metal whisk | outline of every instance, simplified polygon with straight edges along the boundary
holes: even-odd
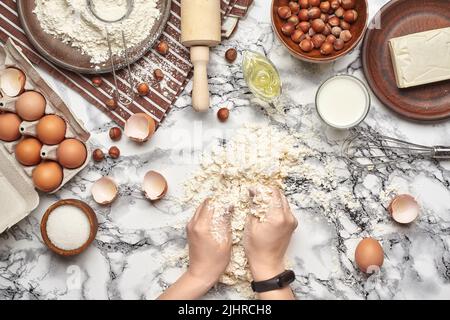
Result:
[[[428,146],[412,143],[398,139],[377,134],[371,135],[360,133],[346,140],[343,145],[342,152],[344,157],[352,164],[357,166],[358,168],[371,171],[379,167],[397,163],[412,161],[416,159],[425,159],[450,160],[450,147],[438,146]]]
[[[126,0],[126,11],[123,16],[117,18],[113,20],[107,20],[99,15],[96,11],[94,4],[94,0],[86,0],[89,9],[95,18],[105,23],[106,38],[108,45],[110,61],[112,69],[113,76],[115,87],[115,95],[117,100],[124,105],[128,105],[133,102],[134,90],[133,91],[134,86],[133,77],[131,69],[129,56],[127,43],[124,31],[122,29],[122,36],[123,46],[125,57],[125,61],[127,65],[128,73],[128,84],[127,93],[128,97],[123,97],[119,92],[117,72],[116,65],[113,57],[113,53],[110,38],[110,34],[108,28],[108,24],[117,23],[129,17],[129,16],[133,10],[134,4],[134,0]]]

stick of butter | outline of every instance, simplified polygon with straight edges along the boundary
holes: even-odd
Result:
[[[407,35],[402,37],[394,38],[389,40],[389,46],[398,88],[406,88],[450,79],[450,27]]]

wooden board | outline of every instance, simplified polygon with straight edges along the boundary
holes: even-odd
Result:
[[[90,61],[90,56],[84,55],[77,49],[61,41],[46,33],[42,28],[36,16],[33,12],[35,8],[35,1],[23,0],[17,0],[17,9],[22,26],[29,40],[40,54],[55,64],[65,69],[76,72],[88,74],[95,74],[108,73],[112,71],[110,62],[95,67]],[[131,64],[141,58],[153,45],[162,33],[169,17],[171,4],[171,0],[158,0],[157,7],[160,9],[161,15],[156,21],[148,37],[138,45],[129,49],[130,60]],[[121,69],[127,65],[123,56],[115,57],[117,69]]]
[[[450,0],[393,0],[384,6],[374,18],[364,39],[362,51],[362,59],[365,75],[370,86],[375,94],[384,105],[396,112],[410,119],[421,121],[436,121],[450,118],[450,80],[404,89],[397,88],[394,71],[388,46],[389,39],[410,34],[439,28],[450,27]]]

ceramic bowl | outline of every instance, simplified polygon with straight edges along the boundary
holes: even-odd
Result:
[[[347,42],[342,50],[338,51],[333,50],[333,53],[327,56],[321,54],[319,49],[315,49],[308,53],[302,51],[297,43],[293,42],[290,37],[286,36],[281,32],[281,28],[285,21],[278,16],[278,7],[285,5],[286,0],[272,0],[272,8],[271,12],[272,24],[275,33],[280,41],[295,58],[308,62],[317,63],[326,63],[331,62],[350,53],[358,44],[362,40],[367,29],[368,17],[368,4],[367,0],[356,0],[356,5],[355,9],[358,14],[358,18],[356,22],[352,24],[350,30],[353,36],[351,40]]]

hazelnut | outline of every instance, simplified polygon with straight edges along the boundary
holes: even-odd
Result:
[[[302,9],[306,9],[309,8],[309,0],[299,0],[299,4]]]
[[[339,8],[340,7],[340,3],[339,0],[331,0],[330,2],[330,6],[332,10],[335,10]]]
[[[308,52],[312,51],[314,46],[313,45],[312,41],[309,39],[303,39],[299,45],[302,51],[307,52]]]
[[[288,6],[280,6],[277,11],[280,18],[283,19],[287,19],[292,15],[291,10]]]
[[[326,25],[325,28],[322,33],[324,36],[327,36],[331,34],[331,27],[328,25]]]
[[[290,4],[288,5],[290,9],[292,14],[294,15],[298,14],[298,13],[300,9],[300,5],[296,2],[292,1],[288,3]]]
[[[333,44],[332,44],[328,42],[324,42],[321,48],[320,49],[321,54],[326,55],[330,55],[333,51]]]
[[[321,10],[317,7],[313,7],[308,10],[308,17],[311,19],[315,19],[320,18],[321,12]]]
[[[225,53],[225,59],[226,59],[228,63],[232,63],[236,60],[237,56],[237,52],[236,49],[232,48],[229,48]]]
[[[331,6],[329,1],[323,1],[325,2],[321,2],[319,8],[320,6],[321,11],[324,13],[328,13],[330,10]]]
[[[358,16],[357,12],[354,10],[347,10],[346,12],[345,10],[343,17],[345,21],[349,23],[353,23],[357,20]]]
[[[293,15],[286,21],[293,23],[296,27],[299,24],[300,20],[298,16],[297,15]]]
[[[309,19],[308,11],[307,9],[303,9],[299,12],[298,16],[301,21],[308,21]]]
[[[322,34],[317,34],[313,36],[311,40],[315,48],[318,49],[322,46],[326,39],[326,37]]]
[[[118,141],[120,140],[122,136],[122,132],[120,128],[116,127],[114,127],[110,129],[109,133],[110,139],[114,141]]]
[[[318,7],[320,4],[321,0],[309,0],[309,5],[312,7]]]
[[[343,40],[341,39],[336,39],[336,41],[334,41],[333,46],[336,51],[342,50],[345,44]]]
[[[113,110],[117,109],[118,105],[116,100],[114,99],[108,99],[105,103],[105,104],[109,109]]]
[[[311,26],[313,30],[317,33],[322,33],[325,28],[325,22],[323,20],[319,19],[316,19],[312,21]]]
[[[305,33],[307,33],[311,26],[310,23],[306,21],[302,21],[302,23],[301,21],[297,27],[297,29],[299,29]]]
[[[95,76],[90,80],[92,81],[92,85],[95,87],[100,87],[102,85],[103,81],[101,77],[99,76]]]
[[[311,37],[315,35],[316,33],[313,28],[310,28],[308,32],[308,35]]]
[[[340,6],[337,10],[336,8],[335,15],[336,17],[341,18],[345,15],[344,14],[345,10],[341,7]]]
[[[350,31],[349,30],[345,30],[340,33],[340,37],[339,38],[343,40],[345,42],[347,42],[351,40],[352,39],[352,35]]]
[[[295,43],[299,43],[303,40],[305,35],[303,31],[298,29],[291,35],[292,42],[293,40]]]
[[[327,13],[322,13],[320,17],[320,19],[326,23],[328,22],[329,16]]]
[[[137,87],[137,91],[140,96],[145,96],[149,94],[150,90],[149,85],[146,83],[139,83]]]
[[[218,119],[222,122],[224,122],[228,120],[229,116],[229,112],[228,108],[222,108],[218,110],[217,115]]]
[[[335,36],[330,34],[330,36],[329,34],[326,38],[326,42],[332,43],[332,44],[336,41],[336,37]]]
[[[93,152],[93,160],[96,162],[100,162],[104,160],[104,155],[103,151],[99,149],[95,149]]]
[[[334,16],[330,18],[329,17],[328,24],[332,27],[334,27],[339,26],[340,22],[340,19],[338,17]]]
[[[156,47],[156,51],[162,55],[166,55],[169,51],[169,46],[166,41],[160,41]]]
[[[345,10],[352,9],[355,7],[355,0],[341,0],[341,5]]]
[[[159,82],[163,80],[164,78],[164,73],[159,69],[155,69],[153,73],[154,75],[154,79]]]
[[[295,25],[292,23],[288,22],[284,24],[281,29],[282,33],[287,36],[291,36],[294,32],[295,30]]]
[[[109,156],[113,159],[118,159],[120,156],[120,151],[118,147],[114,146],[110,148],[108,152]]]
[[[349,30],[351,27],[351,25],[347,22],[345,20],[341,20],[340,23],[340,25],[341,29],[345,30]]]
[[[291,1],[289,0],[279,0],[279,5],[282,6],[288,6],[288,3]]]
[[[342,31],[342,29],[341,28],[336,26],[337,27],[333,27],[331,30],[331,33],[337,38],[339,37]]]

